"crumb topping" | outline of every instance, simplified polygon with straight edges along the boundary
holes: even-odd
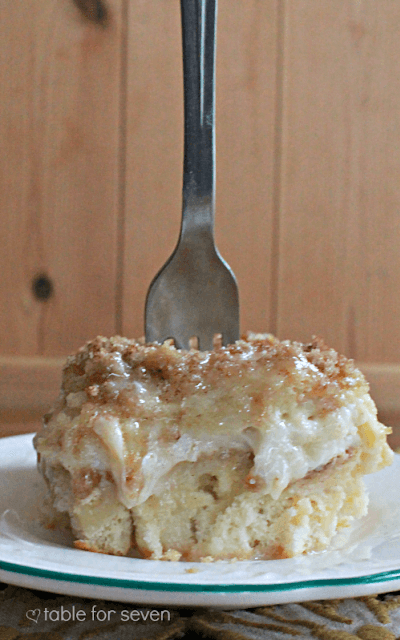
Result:
[[[274,370],[301,392],[323,397],[334,396],[340,390],[358,387],[364,392],[368,391],[367,383],[353,362],[325,345],[322,339],[314,337],[309,344],[285,341],[280,341],[269,334],[258,334],[246,333],[237,343],[224,347],[217,347],[209,352],[177,350],[170,341],[163,344],[146,344],[118,336],[109,338],[99,336],[85,345],[74,355],[69,357],[63,370],[63,391],[66,396],[84,391],[92,402],[104,403],[119,398],[122,406],[133,402],[132,395],[128,398],[124,390],[127,381],[133,378],[145,382],[152,380],[159,387],[163,400],[180,400],[193,393],[205,392],[233,376],[240,378],[258,370]],[[254,403],[260,402],[260,396],[253,399]]]

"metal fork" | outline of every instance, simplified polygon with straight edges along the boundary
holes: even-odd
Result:
[[[214,240],[215,180],[215,45],[217,0],[181,0],[184,88],[184,156],[182,220],[179,240],[173,254],[152,281],[147,295],[145,311],[145,330],[147,342],[160,342],[173,337],[176,348],[185,349],[196,347],[202,350],[211,350],[218,340],[224,344],[232,343],[239,338],[239,311],[238,290],[234,274],[218,252]]]

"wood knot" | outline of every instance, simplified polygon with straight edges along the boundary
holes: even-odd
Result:
[[[47,301],[53,295],[54,291],[54,287],[52,282],[49,277],[45,274],[40,274],[33,278],[32,285],[32,291],[36,299],[42,301]]]
[[[73,0],[74,3],[80,11],[83,16],[88,20],[93,23],[104,26],[108,23],[108,9],[106,5],[103,0]]]

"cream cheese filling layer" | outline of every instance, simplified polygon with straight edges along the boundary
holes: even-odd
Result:
[[[259,428],[245,428],[241,433],[211,436],[209,427],[202,433],[196,432],[196,436],[186,432],[175,442],[166,444],[159,441],[157,427],[151,430],[146,451],[139,464],[143,482],[140,491],[132,492],[127,479],[131,471],[127,463],[126,436],[130,429],[134,431],[140,426],[133,419],[121,421],[117,416],[98,415],[93,423],[93,428],[104,448],[101,467],[106,461],[117,487],[121,502],[128,508],[141,504],[152,494],[162,490],[162,480],[178,463],[186,461],[193,462],[198,460],[201,456],[232,449],[246,450],[254,454],[253,475],[261,477],[265,483],[264,491],[276,499],[291,482],[305,476],[311,471],[323,466],[337,456],[343,454],[350,448],[360,445],[359,427],[367,422],[376,423],[376,417],[366,409],[364,399],[360,398],[322,417],[314,418],[310,415],[310,408],[306,406],[293,406],[289,414],[276,408],[271,410]]]

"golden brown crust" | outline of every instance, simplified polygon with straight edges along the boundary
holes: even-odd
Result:
[[[114,555],[123,557],[125,554],[122,553],[117,551],[105,551],[99,548],[94,545],[91,545],[84,541],[80,540],[75,540],[73,543],[74,547],[78,549],[95,553],[101,553],[105,555]]]

